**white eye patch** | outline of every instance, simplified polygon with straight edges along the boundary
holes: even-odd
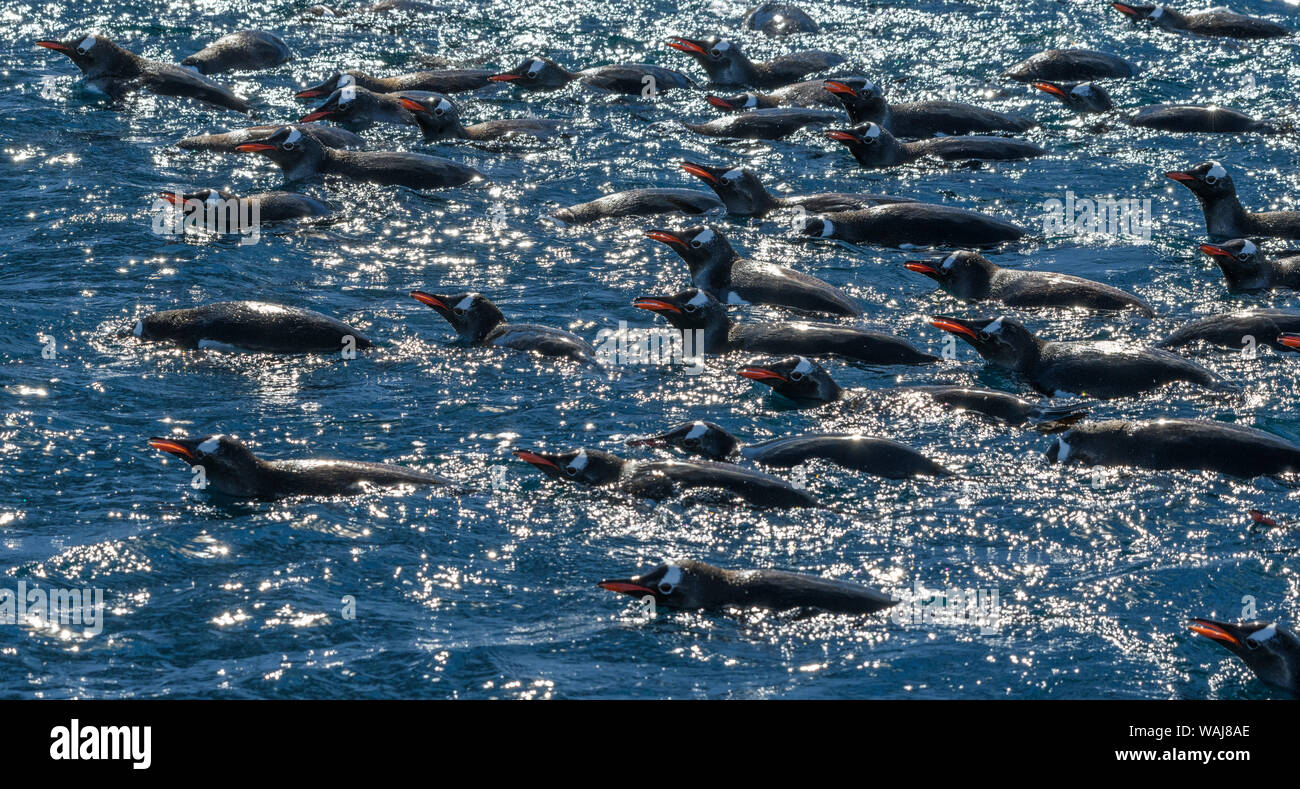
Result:
[[[832,221],[828,219],[822,219],[823,225],[820,235],[820,237],[825,238],[830,237],[834,231],[834,225]]]
[[[528,74],[535,75],[541,71],[545,66],[545,61],[534,59],[531,63],[527,71]]]
[[[705,230],[698,234],[693,238],[693,242],[697,242],[701,244],[708,244],[714,237],[714,232],[708,229]]]
[[[865,138],[875,139],[879,137],[881,133],[881,128],[873,122],[867,124],[867,125],[861,136]]]
[[[347,85],[340,90],[339,102],[340,104],[347,103],[354,101],[356,97],[356,87],[353,85]]]
[[[945,258],[941,265],[941,268],[946,270],[951,268],[956,263],[958,255],[954,253]]]
[[[351,86],[355,84],[355,78],[349,74],[345,74],[340,76],[337,82],[337,87],[340,88]]]
[[[448,99],[443,98],[439,102],[436,109],[440,110],[444,112],[450,112],[452,109],[452,105]]]
[[[678,567],[674,565],[669,565],[668,568],[660,582],[660,586],[666,584],[673,587],[679,585],[682,579],[682,570]]]
[[[1093,94],[1092,85],[1085,83],[1076,86],[1071,90],[1071,94],[1077,96],[1089,96]]]
[[[742,105],[746,108],[752,108],[756,106],[758,102],[757,98],[754,94],[750,93],[746,93],[745,96],[746,96],[745,101]]]
[[[87,35],[77,46],[78,51],[85,53],[91,50],[97,42],[95,35]]]
[[[1252,242],[1247,239],[1244,243],[1240,254],[1245,255],[1254,255],[1257,251],[1257,246]]]
[[[284,142],[291,143],[296,143],[303,137],[300,131],[296,129],[291,129],[290,133]]]
[[[1001,331],[1003,327],[1003,317],[999,317],[984,327],[983,332],[990,334],[995,334]]]
[[[474,295],[464,297],[460,302],[455,305],[455,309],[464,310],[469,310],[474,301]]]
[[[198,451],[205,454],[209,454],[216,451],[216,450],[220,444],[220,435],[211,437],[198,445]]]
[[[686,303],[692,306],[699,307],[707,305],[708,301],[708,296],[704,291],[700,291]]]
[[[713,48],[719,51],[726,51],[730,49],[731,45],[729,41],[724,40],[720,40]]]
[[[1164,11],[1164,6],[1157,6],[1151,13],[1149,18],[1154,19],[1158,19],[1163,15]]]
[[[142,337],[143,332],[144,328],[142,320],[137,320],[132,331],[133,335],[137,337]]]
[[[734,168],[723,174],[722,178],[725,180],[738,180],[742,178],[744,172],[739,168]]]
[[[582,471],[588,464],[589,459],[585,450],[583,448],[568,466],[568,468],[575,471]]]
[[[1253,633],[1246,638],[1248,640],[1260,643],[1270,640],[1277,634],[1277,624],[1273,623],[1262,629]]]
[[[698,421],[693,423],[691,430],[685,435],[685,439],[696,439],[701,437],[708,432],[708,427],[702,422]]]
[[[814,371],[813,365],[809,360],[803,357],[799,357],[800,360],[792,371],[798,373],[806,375]]]
[[[1057,460],[1063,463],[1067,461],[1070,456],[1072,449],[1064,438],[1070,434],[1068,432],[1057,439],[1057,445],[1058,449]]]
[[[1207,173],[1207,177],[1213,177],[1217,179],[1222,179],[1227,177],[1227,171],[1222,165],[1217,162],[1212,162],[1212,167]]]
[[[223,199],[220,193],[216,190],[210,190],[205,202],[209,204],[216,204],[221,203]]]

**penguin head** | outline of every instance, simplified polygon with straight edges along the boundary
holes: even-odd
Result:
[[[202,466],[208,486],[220,493],[238,496],[248,496],[255,495],[257,488],[256,478],[261,462],[242,442],[232,436],[217,434],[192,439],[172,437],[153,437],[148,440],[149,446],[173,455],[183,460],[191,466]]]
[[[564,86],[573,79],[573,75],[553,61],[543,57],[528,57],[512,70],[489,76],[489,80],[497,82],[506,82],[516,87],[527,90],[554,90]]]
[[[668,245],[687,263],[693,273],[702,268],[732,260],[737,256],[726,238],[712,226],[693,226],[680,231],[652,230],[646,233],[647,237]]]
[[[905,269],[925,275],[935,280],[945,291],[964,299],[986,298],[993,274],[997,271],[997,266],[976,252],[968,251],[958,251],[941,258],[925,261],[914,260],[905,262]]]
[[[1152,20],[1159,20],[1163,15],[1167,7],[1151,4],[1138,4],[1123,2],[1111,2],[1112,7],[1133,21]]]
[[[711,73],[727,71],[732,65],[748,60],[735,43],[721,37],[712,37],[705,39],[691,39],[673,36],[668,42],[669,47],[686,53],[692,56]]]
[[[705,329],[730,322],[727,316],[725,307],[716,299],[706,291],[692,287],[672,296],[645,296],[634,299],[632,303],[635,307],[651,311],[662,316],[675,328],[684,330]]]
[[[1263,275],[1265,267],[1264,262],[1255,243],[1247,239],[1234,239],[1220,243],[1208,243],[1200,245],[1199,250],[1210,256],[1222,271],[1229,284],[1234,286],[1247,284]]]
[[[174,205],[179,206],[187,212],[199,210],[199,205],[215,204],[224,201],[241,199],[236,194],[223,190],[208,188],[203,188],[188,193],[166,192],[159,193],[160,197]]]
[[[818,404],[833,401],[840,397],[842,390],[826,370],[815,362],[802,356],[790,356],[773,363],[747,365],[737,371],[738,375],[771,387],[774,392],[800,404]]]
[[[328,119],[339,123],[352,123],[369,120],[370,111],[379,104],[374,94],[363,88],[349,84],[330,93],[323,104],[312,112],[300,118],[299,122],[305,123]]]
[[[432,308],[448,321],[459,336],[469,342],[478,342],[483,340],[492,329],[505,321],[504,316],[498,307],[483,295],[473,292],[463,292],[450,295],[441,295],[418,291],[412,291],[409,295],[414,299]]]
[[[862,166],[867,167],[879,166],[886,163],[891,153],[898,145],[892,134],[874,122],[868,122],[852,129],[826,131],[826,137],[845,145]]]
[[[699,455],[712,460],[723,460],[730,456],[739,446],[739,441],[730,433],[715,423],[704,421],[694,421],[681,424],[666,432],[657,435],[626,441],[627,446],[672,447],[694,455]]]
[[[84,74],[112,73],[123,70],[115,67],[131,62],[133,58],[132,54],[117,45],[106,37],[94,34],[78,35],[66,41],[46,40],[38,40],[35,45],[63,53],[71,59]]]
[[[281,126],[276,128],[268,135],[236,146],[235,151],[262,154],[280,166],[291,166],[299,162],[320,158],[324,155],[323,146],[313,137],[292,126]]]
[[[1090,82],[1072,83],[1059,83],[1040,81],[1032,83],[1032,87],[1055,97],[1065,105],[1076,112],[1093,113],[1106,112],[1114,108],[1110,95],[1101,87]]]
[[[306,88],[296,93],[295,97],[301,99],[327,97],[341,88],[357,84],[357,79],[353,72],[344,73],[340,72],[335,72],[322,82],[317,85]]]
[[[1300,641],[1291,632],[1275,623],[1260,621],[1253,621],[1237,624],[1193,617],[1188,626],[1193,632],[1214,640],[1244,661],[1251,670],[1264,682],[1293,690],[1300,690]]]
[[[417,122],[427,137],[440,137],[460,125],[460,108],[446,96],[435,93],[426,96],[416,97],[398,94],[397,98],[404,108],[414,114]]]
[[[931,321],[932,325],[960,337],[977,350],[980,355],[992,363],[1010,370],[1025,370],[1037,361],[1041,341],[1020,323],[1004,316],[995,318],[963,319],[936,315]]]
[[[531,464],[552,479],[562,479],[576,483],[596,486],[609,484],[617,480],[621,475],[626,461],[610,453],[598,450],[584,448],[560,453],[547,453],[530,450],[514,450],[514,456]]]
[[[705,578],[698,568],[702,566],[694,562],[670,563],[658,566],[644,574],[625,579],[599,581],[598,586],[603,589],[640,598],[647,596],[653,597],[657,606],[680,609],[693,609],[707,607]]]
[[[711,105],[725,111],[734,112],[753,109],[759,107],[759,100],[758,95],[752,92],[747,92],[732,96],[724,97],[708,94],[704,97]]]
[[[1165,173],[1166,177],[1181,183],[1202,200],[1213,200],[1236,195],[1235,186],[1225,167],[1216,161],[1205,161],[1185,171],[1171,171]]]
[[[865,78],[844,78],[824,81],[825,89],[835,95],[845,109],[853,123],[858,124],[870,121],[881,122],[888,108],[882,89],[874,82]]]
[[[723,202],[729,213],[744,216],[750,216],[761,212],[771,200],[759,178],[749,169],[737,166],[715,166],[683,161],[680,168],[700,179],[710,186]]]

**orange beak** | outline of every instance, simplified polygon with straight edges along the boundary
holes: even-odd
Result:
[[[406,98],[399,98],[401,105],[406,109],[413,112],[418,112],[428,114],[428,109],[423,105],[416,101]]]
[[[1196,180],[1195,176],[1186,173],[1175,171],[1165,172],[1165,177],[1181,182],[1192,182]]]
[[[442,301],[431,294],[420,291],[413,291],[409,293],[410,297],[426,305],[439,310],[445,311],[449,310],[448,306]]]
[[[748,366],[740,368],[737,372],[738,376],[757,381],[787,381],[787,378],[769,369],[756,366]]]
[[[1221,257],[1234,257],[1233,253],[1218,246],[1206,243],[1199,246],[1199,250],[1209,255]]]
[[[679,166],[688,173],[712,183],[718,183],[718,179],[713,174],[697,165],[688,162],[684,162]]]
[[[236,146],[235,150],[241,152],[263,152],[276,150],[276,146],[263,143],[245,143]]]
[[[833,93],[851,96],[857,96],[857,91],[850,86],[844,83],[832,80],[827,80],[824,84],[825,89]]]
[[[681,51],[689,53],[702,55],[707,54],[705,49],[694,41],[679,37],[672,37],[667,43],[672,48]]]
[[[47,48],[59,52],[68,53],[72,50],[67,46],[60,42],[48,40],[40,40],[35,42],[36,46]]]
[[[1063,99],[1067,98],[1067,94],[1062,89],[1055,85],[1044,82],[1034,82],[1031,86],[1041,91],[1055,95]]]
[[[508,82],[520,79],[522,76],[512,73],[503,73],[494,75],[488,77],[489,81],[500,82]]]
[[[911,271],[929,276],[935,276],[939,273],[937,269],[930,265],[919,261],[909,261],[904,264],[905,268]]]
[[[647,231],[646,236],[654,240],[671,245],[680,246],[685,246],[685,242],[678,237],[668,232],[655,230],[657,231]]]
[[[318,110],[304,116],[299,119],[299,122],[304,123],[311,122],[330,117],[334,111],[332,110]]]
[[[978,334],[973,330],[957,322],[941,318],[936,318],[931,321],[931,325],[951,333],[964,335],[974,339],[978,339]]]
[[[1229,633],[1220,626],[1207,620],[1197,619],[1193,619],[1189,625],[1189,629],[1201,635],[1206,637],[1240,646],[1242,644],[1241,640]]]
[[[193,460],[197,460],[197,456],[188,448],[178,442],[161,438],[151,438],[148,442],[151,447],[175,455]]]
[[[852,142],[856,142],[860,141],[858,137],[850,132],[840,131],[829,131],[825,133],[827,138],[845,143]]]
[[[552,461],[536,453],[525,450],[515,450],[512,454],[516,457],[540,468],[550,468],[559,471],[559,467]]]
[[[1300,334],[1290,333],[1284,333],[1278,336],[1278,340],[1279,344],[1295,349],[1300,349]]]
[[[632,305],[638,308],[658,312],[669,312],[680,313],[683,311],[671,302],[665,300],[651,297],[640,297],[633,300]]]

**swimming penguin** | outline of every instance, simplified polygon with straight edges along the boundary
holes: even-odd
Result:
[[[1239,238],[1216,244],[1208,243],[1199,246],[1200,251],[1210,256],[1222,272],[1229,289],[1233,291],[1244,291],[1282,289],[1300,290],[1300,250],[1285,251],[1280,257],[1273,259],[1266,258],[1252,241]]]
[[[824,82],[826,92],[840,103],[854,125],[874,122],[897,137],[910,138],[923,138],[938,135],[960,135],[1005,132],[1023,132],[1038,125],[1036,121],[956,101],[924,101],[891,105],[887,102],[879,85],[869,80],[850,81],[838,79],[829,79]]]
[[[1059,405],[1037,403],[1000,391],[978,388],[938,385],[906,387],[884,390],[852,390],[841,387],[822,366],[802,356],[790,356],[774,362],[747,365],[737,371],[737,375],[767,386],[798,408],[814,408],[831,403],[838,403],[849,409],[879,408],[896,400],[922,400],[960,411],[969,411],[1008,425],[1050,434],[1060,431],[1086,417],[1089,404],[1076,402]]]
[[[177,147],[186,150],[196,150],[232,153],[242,144],[258,140],[283,127],[282,125],[260,125],[222,133],[198,135],[181,139],[176,143]],[[308,124],[288,124],[290,128],[313,137],[323,145],[333,148],[363,149],[366,142],[352,131],[319,123]]]
[[[938,362],[940,358],[921,351],[903,339],[881,333],[827,323],[736,323],[730,318],[725,307],[707,292],[693,287],[671,296],[646,296],[633,299],[633,306],[659,314],[677,329],[703,331],[703,353],[723,354],[739,350],[780,355],[833,356],[860,363],[884,365],[901,364],[917,365]]]
[[[614,193],[588,202],[556,210],[549,217],[552,221],[561,226],[584,224],[607,218],[655,215],[673,213],[696,215],[722,208],[722,202],[712,195],[696,190],[673,188],[647,188]]]
[[[1031,83],[1032,87],[1054,97],[1071,110],[1081,113],[1104,113],[1114,109],[1114,104],[1109,94],[1102,86],[1089,82],[1064,82],[1036,81]]]
[[[435,94],[424,98],[412,97],[398,93],[403,106],[412,113],[426,140],[453,138],[483,141],[517,137],[532,137],[538,139],[548,139],[560,133],[564,122],[556,119],[520,118],[492,120],[467,126],[461,122],[459,106],[447,97]]]
[[[656,606],[680,610],[714,610],[758,608],[779,611],[798,609],[840,614],[870,614],[895,605],[899,602],[866,586],[809,575],[766,569],[737,571],[727,570],[696,561],[683,561],[661,565],[642,575],[626,579],[601,581],[598,586],[603,589],[639,598],[652,597]]]
[[[375,77],[360,71],[336,72],[317,85],[306,88],[295,94],[298,99],[305,99],[325,97],[340,89],[352,85],[377,93],[389,93],[407,91],[424,91],[444,94],[473,91],[494,84],[490,79],[493,71],[474,69],[453,69],[424,71],[385,77]]]
[[[1074,426],[1058,435],[1046,453],[1050,462],[1079,462],[1087,465],[1130,466],[1156,470],[1207,470],[1244,478],[1300,471],[1300,446],[1265,431],[1240,425],[1208,420],[1186,419],[1160,419],[1148,421],[1111,420]]]
[[[1069,275],[1002,268],[975,252],[958,251],[939,259],[928,261],[906,261],[905,268],[935,280],[943,290],[965,301],[997,301],[1012,307],[1084,307],[1101,310],[1117,310],[1134,309],[1149,318],[1155,314],[1150,305],[1133,295],[1104,284]]]
[[[1300,332],[1300,311],[1283,309],[1251,309],[1244,311],[1215,315],[1193,321],[1181,327],[1156,346],[1162,348],[1180,347],[1201,341],[1224,347],[1236,349],[1250,348],[1258,345],[1267,346],[1283,352],[1293,350],[1292,346],[1278,340],[1279,335]]]
[[[194,98],[206,103],[248,114],[251,110],[248,101],[222,86],[212,82],[190,70],[180,66],[149,60],[124,49],[105,37],[91,34],[64,41],[40,40],[35,45],[63,53],[82,71],[87,84],[116,100],[133,90],[144,89],[159,95]]]
[[[204,76],[233,70],[255,70],[272,68],[289,61],[292,57],[291,49],[281,40],[268,32],[258,30],[242,30],[224,36],[196,53],[182,60],[182,65],[192,68]]]
[[[1300,693],[1300,640],[1291,632],[1275,622],[1253,621],[1236,624],[1193,617],[1189,626],[1193,632],[1214,640],[1242,660],[1263,683],[1294,693]]]
[[[699,455],[712,460],[723,461],[735,455],[766,465],[787,468],[801,465],[811,460],[824,460],[839,466],[891,479],[904,479],[916,476],[951,476],[952,472],[908,446],[894,440],[857,434],[807,434],[775,439],[744,447],[736,437],[712,422],[694,421],[677,426],[662,434],[627,441],[626,445],[679,449],[689,454]]]
[[[240,195],[223,190],[204,188],[189,193],[163,192],[159,196],[174,205],[182,207],[186,214],[208,211],[226,211],[226,218],[245,219],[245,211],[228,211],[233,201],[245,201],[256,208],[258,221],[272,222],[328,215],[332,211],[327,205],[309,196],[290,192],[275,192]],[[228,232],[239,232],[238,228]]]
[[[375,488],[399,486],[449,486],[457,484],[449,479],[399,466],[365,462],[312,458],[288,460],[263,460],[235,437],[218,434],[198,438],[154,437],[149,439],[150,446],[178,457],[190,465],[203,467],[205,489],[231,498],[267,500],[290,496],[340,496],[364,494]]]
[[[1243,39],[1258,39],[1290,36],[1291,31],[1282,25],[1263,19],[1235,13],[1225,8],[1214,8],[1204,11],[1184,14],[1168,6],[1161,5],[1112,2],[1111,6],[1134,21],[1149,21],[1164,29],[1182,31],[1209,37],[1227,37]]]
[[[679,121],[680,125],[691,131],[708,136],[725,138],[774,140],[783,138],[811,125],[821,125],[842,121],[841,113],[821,109],[776,108],[772,109],[758,109],[722,117],[701,124]]]
[[[546,453],[528,450],[516,450],[513,454],[542,471],[547,477],[595,487],[610,486],[638,498],[660,501],[689,490],[706,489],[720,490],[757,507],[819,507],[819,503],[812,495],[776,477],[734,464],[702,461],[629,461],[607,452],[593,449],[580,449],[559,453]]]
[[[1208,234],[1213,237],[1226,238],[1279,237],[1300,240],[1300,210],[1248,213],[1241,205],[1232,179],[1225,167],[1216,161],[1205,161],[1187,170],[1166,172],[1165,176],[1180,183],[1196,196],[1202,207]]]
[[[826,132],[826,137],[846,145],[861,167],[868,169],[878,169],[909,163],[925,157],[932,157],[949,162],[1017,160],[1039,157],[1048,154],[1046,150],[1032,143],[1002,137],[967,135],[933,138],[911,142],[901,142],[873,121],[850,130],[833,130]]]
[[[860,308],[834,287],[815,277],[783,267],[742,258],[715,227],[696,226],[681,231],[653,230],[646,233],[647,237],[668,245],[688,264],[693,285],[726,304],[761,304],[786,308],[809,313],[828,313],[838,315],[857,316],[861,314]]]
[[[699,178],[711,187],[722,201],[729,215],[744,217],[762,217],[777,209],[802,209],[809,212],[827,212],[851,210],[880,204],[900,202],[917,202],[913,199],[889,195],[837,193],[786,196],[771,195],[755,173],[741,166],[713,166],[683,161],[680,166],[683,170]]]
[[[747,92],[725,97],[707,93],[705,99],[716,108],[729,112],[780,107],[801,107],[808,108],[827,107],[837,109],[842,107],[841,101],[828,88],[829,79],[816,79],[782,86],[767,92]],[[863,86],[871,83],[864,77],[845,76],[833,78],[843,85]]]
[[[1122,346],[1105,342],[1054,342],[1040,339],[1018,322],[1006,317],[967,320],[940,316],[931,321],[932,325],[962,338],[991,364],[1020,375],[1038,391],[1050,395],[1061,393],[1108,399],[1136,395],[1179,380],[1216,390],[1230,389],[1221,378],[1203,367],[1166,351]]]
[[[475,169],[444,158],[409,152],[375,152],[342,150],[324,146],[313,137],[290,127],[281,127],[266,137],[238,145],[235,151],[260,154],[267,157],[282,170],[287,181],[300,181],[326,175],[337,175],[350,180],[421,189],[433,189],[459,186],[485,177]]]
[[[840,211],[807,218],[801,230],[802,235],[818,238],[839,240],[852,244],[868,244],[895,247],[907,246],[988,247],[1020,239],[1026,231],[1009,222],[977,212],[945,205],[921,203],[896,203],[847,211]]]
[[[472,345],[489,345],[534,352],[541,355],[566,358],[588,365],[599,366],[594,348],[584,340],[571,332],[535,324],[514,324],[506,322],[504,315],[494,303],[479,293],[465,292],[449,295],[439,295],[413,290],[410,297],[432,308],[450,324],[462,342]]]
[[[817,23],[803,10],[791,4],[779,2],[765,2],[760,5],[747,10],[744,22],[745,28],[763,32],[769,36],[782,36],[804,32],[809,33],[820,32]]]
[[[714,84],[759,88],[774,88],[797,81],[813,72],[824,70],[843,63],[846,59],[840,55],[820,50],[812,50],[785,55],[766,62],[752,62],[734,42],[716,37],[700,40],[672,37],[668,44],[671,48],[687,53],[696,59],[705,70]]]
[[[1054,49],[1038,53],[1008,69],[1003,76],[1022,82],[1042,81],[1069,82],[1079,82],[1099,79],[1132,77],[1138,73],[1138,69],[1123,58],[1104,52],[1082,49]]]
[[[523,60],[515,69],[490,76],[490,81],[507,83],[516,88],[532,91],[551,91],[559,89],[574,81],[587,86],[612,93],[619,93],[651,98],[670,89],[694,87],[695,83],[686,75],[674,70],[649,64],[624,64],[600,66],[572,72],[547,58],[531,57]]]
[[[286,354],[309,353],[331,353],[372,348],[373,343],[358,330],[334,318],[306,309],[259,301],[232,301],[214,303],[192,308],[167,310],[144,315],[135,322],[130,334],[145,341],[167,341],[189,349],[241,350],[254,352]]]
[[[399,95],[394,93],[376,93],[351,85],[335,91],[315,110],[299,119],[300,123],[328,120],[349,125],[358,129],[366,129],[377,123],[390,123],[400,125],[416,125],[417,121],[410,109],[406,107]]]
[[[1226,133],[1260,132],[1272,133],[1278,130],[1274,124],[1254,118],[1236,110],[1210,105],[1159,104],[1144,107],[1123,119],[1130,126],[1175,132]],[[1034,88],[1053,96],[1066,106],[1077,112],[1094,114],[1112,111],[1114,106],[1109,94],[1101,87],[1088,82],[1076,83],[1040,82],[1031,83]]]

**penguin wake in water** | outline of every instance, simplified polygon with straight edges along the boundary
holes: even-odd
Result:
[[[807,611],[846,614],[870,614],[894,606],[899,602],[878,591],[856,584],[808,575],[768,569],[735,571],[724,569],[696,561],[682,561],[661,565],[642,575],[625,579],[601,581],[598,586],[605,590],[641,598],[652,597],[658,607],[681,610],[767,609],[775,611],[802,609]]]
[[[1198,419],[1158,419],[1146,421],[1110,420],[1076,425],[1058,434],[1046,453],[1049,462],[1068,462],[1099,466],[1127,466],[1158,470],[1207,470],[1243,478],[1300,472],[1300,446],[1271,433],[1241,425]]]
[[[59,52],[70,58],[83,74],[88,85],[114,99],[118,99],[130,92],[142,89],[159,95],[193,98],[209,104],[247,114],[252,110],[246,99],[184,67],[150,60],[124,49],[105,37],[92,34],[65,41],[45,40],[37,41],[35,45]]]
[[[218,434],[194,438],[170,437],[152,437],[148,442],[151,447],[175,456],[192,466],[203,467],[205,490],[232,498],[269,500],[290,496],[342,496],[363,494],[377,488],[400,486],[457,486],[453,480],[395,465],[328,459],[265,460],[257,456],[240,440],[232,436]]]
[[[231,349],[255,352],[288,354],[303,353],[332,353],[370,348],[373,344],[366,336],[346,323],[311,310],[260,301],[229,301],[208,304],[199,307],[169,310],[147,314],[137,320],[129,333],[145,341],[168,341],[189,349]]]
[[[1166,172],[1165,176],[1180,183],[1196,196],[1203,211],[1207,232],[1212,237],[1229,239],[1240,238],[1280,237],[1290,239],[1300,239],[1300,210],[1257,212],[1247,212],[1240,203],[1233,180],[1225,167],[1217,161],[1205,161],[1187,170]]]
[[[542,471],[547,477],[593,487],[609,487],[637,498],[658,501],[692,490],[716,490],[756,507],[771,508],[820,507],[818,500],[810,494],[777,477],[729,463],[674,461],[629,461],[604,451],[592,449],[580,449],[559,453],[547,453],[530,450],[515,450],[514,455]]]
[[[719,37],[697,40],[673,36],[667,44],[672,48],[692,56],[705,69],[714,85],[730,85],[755,88],[773,88],[795,82],[811,73],[824,70],[843,63],[845,57],[821,50],[812,50],[794,53],[763,62],[751,61],[736,43]]]
[[[509,324],[499,308],[487,298],[478,293],[464,292],[452,295],[439,295],[413,290],[409,296],[433,309],[449,323],[463,342],[472,345],[489,345],[535,352],[541,355],[567,358],[585,365],[599,366],[595,349],[583,339],[567,331],[534,324]]]
[[[1234,623],[1198,618],[1192,618],[1188,628],[1199,635],[1213,640],[1243,661],[1260,680],[1266,684],[1296,694],[1300,694],[1300,640],[1289,630],[1275,622],[1257,621]]]
[[[1144,107],[1122,118],[1129,126],[1175,132],[1224,133],[1241,133],[1250,132],[1275,133],[1281,130],[1275,123],[1256,119],[1237,110],[1211,105],[1156,104]],[[1078,83],[1059,83],[1047,81],[1039,81],[1031,84],[1036,89],[1053,96],[1070,109],[1082,114],[1097,114],[1114,112],[1115,108],[1109,94],[1101,86],[1086,82]]]

